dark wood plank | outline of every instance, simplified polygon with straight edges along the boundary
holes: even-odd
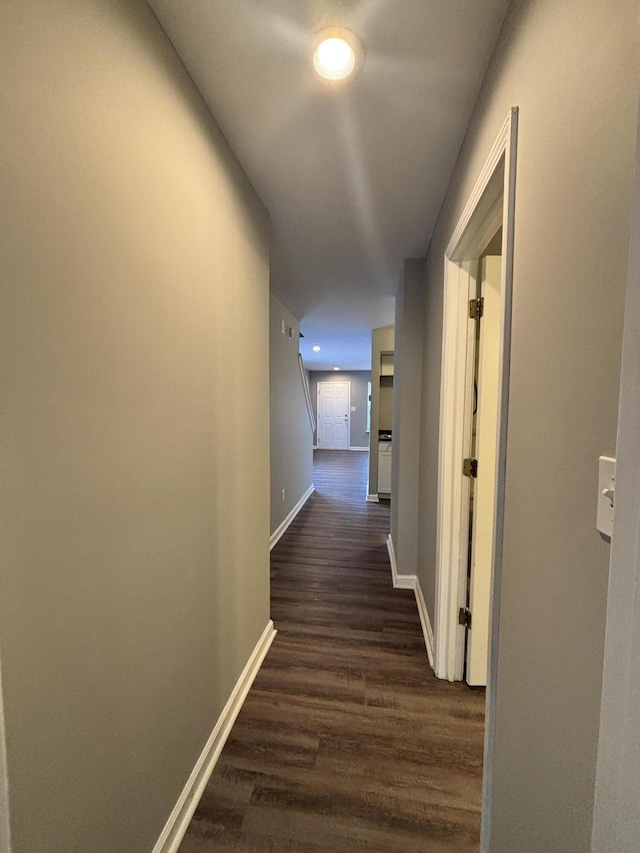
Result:
[[[266,853],[468,853],[478,850],[484,716],[484,692],[436,680],[428,664],[413,592],[393,589],[385,541],[389,528],[389,505],[364,502],[368,461],[365,453],[316,451],[314,469],[315,492],[272,553],[272,613],[278,634],[238,718],[180,848],[180,853],[223,851]]]

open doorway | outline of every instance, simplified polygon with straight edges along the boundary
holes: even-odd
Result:
[[[516,122],[517,110],[511,110],[448,246],[445,258],[444,314],[438,500],[438,557],[436,595],[436,675],[449,680],[462,680],[465,675],[465,653],[480,634],[484,634],[485,662],[490,643],[489,610],[496,612],[499,587],[496,574],[501,558],[504,470],[510,339]],[[490,565],[481,593],[470,574],[476,546],[478,560]],[[469,603],[474,594],[478,601],[483,597],[485,613],[475,621]],[[477,662],[483,656],[480,643],[475,654]],[[483,502],[481,523],[479,523],[480,496]],[[476,532],[481,530],[483,542],[474,531],[474,517]],[[482,449],[485,461],[478,458]],[[481,395],[480,382],[486,387]]]
[[[518,108],[511,109],[448,244],[444,261],[445,269],[438,492],[435,652],[434,669],[439,678],[487,686],[485,737],[482,849],[486,848],[489,829],[485,817],[490,813],[495,729],[496,670],[501,579],[512,296],[517,124]],[[494,245],[499,239],[500,251]]]
[[[499,398],[499,385],[502,252],[502,226],[481,256],[469,300],[469,321],[473,329],[471,369],[467,378],[467,387],[465,418],[467,425],[467,451],[463,464],[463,476],[468,477],[468,537],[466,599],[459,612],[459,619],[465,634],[463,665],[463,679],[472,687],[486,686],[487,680],[491,586],[493,555],[493,534],[495,523],[496,462],[497,454],[497,422]]]

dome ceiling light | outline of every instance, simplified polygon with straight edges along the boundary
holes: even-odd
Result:
[[[314,67],[320,77],[332,83],[344,81],[359,70],[363,54],[362,44],[356,35],[349,30],[341,28],[331,27],[316,33],[313,61]]]

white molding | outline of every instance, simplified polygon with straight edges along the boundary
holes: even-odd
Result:
[[[434,668],[435,651],[434,644],[434,635],[426,604],[419,580],[417,576],[414,588],[415,597],[422,628],[428,658],[430,666]]]
[[[9,793],[9,785],[7,765],[3,699],[1,665],[0,666],[0,853],[11,853],[10,824]]]
[[[500,398],[498,414],[498,432],[493,550],[494,554],[491,593],[490,640],[486,708],[481,837],[481,853],[488,853],[491,843],[491,820],[493,789],[493,772],[495,745],[497,681],[500,612],[501,602],[507,444],[511,347],[516,180],[518,125],[518,108],[511,108],[508,132],[505,142],[504,214],[502,246],[503,267],[502,272],[503,311],[502,324],[502,340],[500,370]]]
[[[298,360],[302,384],[303,384],[303,392],[307,406],[311,429],[314,435],[316,432],[316,423],[310,394],[310,390],[308,376],[303,363],[302,355],[298,352]]]
[[[351,451],[361,451],[368,452],[370,447],[366,446],[350,446],[349,449]]]
[[[390,561],[393,584],[393,588],[412,589],[414,592],[428,659],[430,666],[434,669],[434,636],[432,626],[419,580],[418,575],[399,574],[391,532],[386,539]]]
[[[436,625],[437,635],[435,669],[437,677],[451,681],[461,680],[463,671],[464,631],[453,617],[465,602],[466,587],[467,543],[464,532],[468,522],[468,480],[462,476],[461,460],[469,454],[470,436],[469,424],[464,416],[467,393],[471,386],[465,379],[472,366],[473,350],[468,313],[469,294],[475,282],[472,273],[472,264],[464,263],[459,265],[445,258],[444,303],[439,441],[437,511]],[[458,357],[461,350],[465,357]]]
[[[270,536],[270,550],[272,550],[291,524],[306,502],[314,491],[314,484],[311,485],[296,504],[283,521]]]
[[[445,253],[448,259],[455,259],[460,247],[466,240],[467,232],[485,193],[488,188],[501,160],[505,155],[511,135],[512,125],[517,114],[517,108],[512,108],[503,124],[469,198],[450,240]]]
[[[366,501],[369,502],[373,502],[377,503],[379,502],[379,498],[377,494],[374,494],[368,493],[366,497]]]
[[[185,834],[200,799],[244,701],[276,634],[273,622],[270,620],[252,653],[227,702],[160,836],[153,849],[153,853],[176,853]]]
[[[398,574],[397,567],[397,562],[391,533],[389,533],[386,542],[390,560],[393,585],[394,588],[413,589],[415,588],[415,584],[417,579],[415,575]]]
[[[501,129],[448,244],[444,259],[445,275],[442,364],[436,584],[436,614],[435,672],[436,676],[461,681],[464,664],[464,630],[458,626],[457,611],[465,602],[468,537],[465,525],[461,527],[465,490],[459,464],[465,455],[464,378],[465,360],[462,326],[468,296],[464,280],[486,246],[489,228],[495,228],[501,211],[502,226],[502,306],[499,375],[498,425],[491,595],[490,642],[486,710],[481,839],[480,849],[485,853],[490,849],[493,766],[495,743],[497,672],[504,517],[507,430],[510,363],[518,109],[512,107]]]
[[[490,229],[503,222],[502,306],[498,453],[494,545],[494,581],[492,589],[492,643],[497,643],[497,622],[503,515],[510,342],[515,186],[515,160],[518,110],[513,107],[503,124],[448,244],[444,260],[444,308],[440,412],[437,529],[435,673],[439,678],[461,681],[464,667],[464,629],[458,625],[457,615],[459,607],[465,604],[467,549],[465,497],[469,487],[461,473],[461,460],[468,454],[469,432],[464,415],[466,395],[470,384],[464,382],[468,366],[468,313],[469,283],[474,275],[474,263],[486,245]]]

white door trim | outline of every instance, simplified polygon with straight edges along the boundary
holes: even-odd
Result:
[[[469,341],[468,305],[472,279],[472,264],[465,262],[458,264],[445,259],[445,277],[442,367],[440,409],[437,523],[436,624],[435,673],[437,677],[452,681],[463,679],[464,631],[457,623],[458,609],[465,604],[466,570],[467,550],[465,544],[468,526],[469,484],[462,474],[462,463],[469,440],[468,427],[464,417],[468,393],[467,377],[471,355]]]
[[[498,429],[491,623],[485,740],[482,841],[482,850],[488,850],[490,805],[495,726],[496,674],[504,512],[504,493],[511,333],[516,157],[518,110],[512,107],[503,125],[448,244],[444,260],[444,299],[437,530],[435,669],[437,677],[460,681],[463,673],[463,629],[457,623],[458,608],[464,605],[467,547],[463,505],[465,486],[462,475],[465,437],[465,381],[467,354],[460,347],[467,334],[469,282],[473,274],[474,264],[499,226],[503,226],[502,259],[502,303]]]
[[[336,381],[320,380],[317,382],[316,393],[316,427],[317,445],[316,449],[320,449],[319,428],[320,421],[319,414],[319,406],[321,387],[325,385],[343,384],[347,384],[347,445],[345,449],[351,449],[350,444],[351,407],[350,403],[351,381],[341,379]]]

